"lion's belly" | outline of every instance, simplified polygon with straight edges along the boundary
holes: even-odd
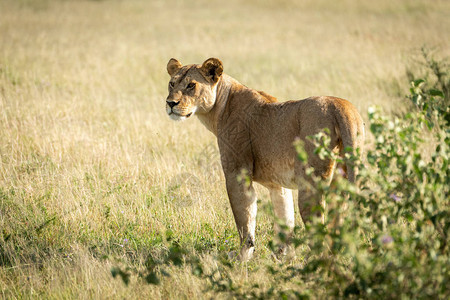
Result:
[[[268,130],[263,130],[258,132],[258,139],[269,142],[252,145],[253,160],[253,178],[256,182],[267,185],[271,184],[280,186],[291,189],[297,189],[295,172],[296,152],[293,143],[296,137],[296,131],[295,126],[291,125],[296,123],[291,120],[295,117],[287,118],[282,120],[285,125],[281,126],[275,126],[266,121],[268,128],[277,129],[272,131]]]
[[[255,161],[253,179],[257,182],[263,185],[278,185],[286,188],[293,189],[297,189],[298,187],[296,183],[295,169],[294,167],[295,163],[294,158],[286,158],[282,159],[272,159],[270,160],[262,159]]]

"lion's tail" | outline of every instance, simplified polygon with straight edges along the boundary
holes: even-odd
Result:
[[[342,113],[338,114],[336,118],[337,124],[336,130],[341,141],[340,145],[340,154],[343,158],[346,153],[350,152],[356,154],[356,149],[359,149],[359,155],[361,159],[363,151],[363,145],[365,137],[364,124],[363,120],[359,114],[356,110],[349,110]],[[356,181],[356,177],[358,170],[356,166],[350,161],[346,161],[343,167],[349,181],[354,183]],[[352,124],[355,126],[348,126]]]

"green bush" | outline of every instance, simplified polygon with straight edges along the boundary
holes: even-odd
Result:
[[[450,75],[448,71],[450,67],[446,60],[439,60],[435,58],[427,48],[422,48],[420,57],[417,64],[423,67],[422,73],[418,78],[412,71],[407,71],[407,76],[411,83],[410,94],[409,98],[415,106],[424,111],[429,121],[432,121],[436,119],[436,114],[448,127],[450,124]]]
[[[329,296],[375,298],[445,298],[449,293],[449,257],[448,253],[450,221],[449,206],[449,167],[448,163],[449,143],[449,132],[438,115],[439,130],[432,130],[427,119],[425,110],[407,114],[401,119],[390,120],[382,116],[379,110],[369,109],[370,130],[375,138],[374,148],[367,151],[365,162],[360,164],[361,172],[359,178],[361,188],[359,190],[340,179],[330,187],[319,184],[319,191],[323,193],[328,207],[324,225],[318,222],[308,227],[303,237],[294,243],[298,245],[308,243],[314,255],[304,267],[293,270],[295,276],[301,276],[304,281],[319,275],[321,279],[320,287]],[[423,148],[425,142],[421,137],[426,133],[433,135],[436,146],[429,159],[424,159]],[[320,151],[331,157],[323,138],[319,135],[314,138]]]

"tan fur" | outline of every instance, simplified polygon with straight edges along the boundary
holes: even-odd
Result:
[[[312,97],[297,101],[277,102],[277,99],[263,92],[254,90],[243,85],[223,72],[222,62],[215,58],[210,58],[201,65],[192,65],[182,66],[175,58],[169,61],[167,69],[171,77],[166,106],[167,113],[175,120],[186,119],[195,113],[206,128],[217,136],[223,170],[225,175],[227,190],[242,245],[239,258],[245,260],[252,256],[255,244],[256,200],[252,183],[256,181],[269,189],[274,208],[275,216],[290,228],[294,227],[294,212],[290,188],[299,190],[299,209],[304,222],[308,222],[313,207],[320,204],[320,195],[316,195],[310,181],[304,173],[306,166],[296,159],[296,154],[293,144],[297,138],[303,139],[308,158],[308,165],[314,167],[315,175],[320,176],[325,180],[331,181],[335,165],[335,161],[319,159],[313,152],[315,147],[305,137],[319,133],[324,128],[330,128],[331,148],[343,154],[346,147],[363,149],[364,131],[362,118],[353,105],[346,100],[334,97]],[[348,179],[354,183],[357,170],[347,165]],[[237,180],[244,169],[250,179],[250,185]]]

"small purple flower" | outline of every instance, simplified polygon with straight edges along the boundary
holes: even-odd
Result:
[[[393,193],[388,196],[396,202],[400,202],[402,198],[399,196]]]
[[[392,237],[388,235],[384,235],[381,239],[381,242],[384,244],[389,244],[393,242],[393,238]]]
[[[126,237],[123,241],[125,245],[128,241],[128,240]]]

